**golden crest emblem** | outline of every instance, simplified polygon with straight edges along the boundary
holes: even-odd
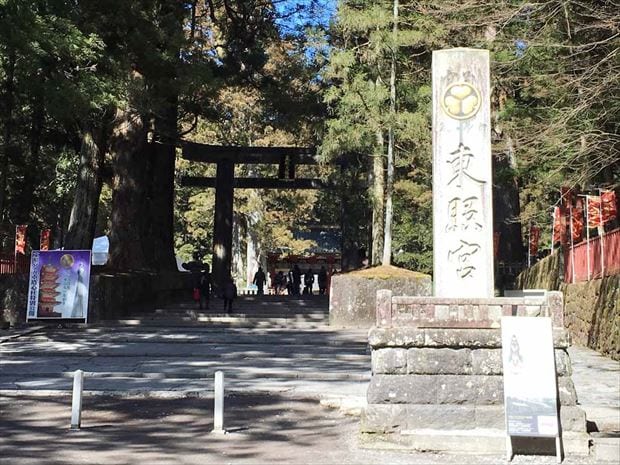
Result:
[[[471,118],[476,114],[480,107],[481,101],[480,94],[474,86],[466,82],[454,83],[447,87],[441,99],[441,105],[446,114],[452,118],[459,120],[463,120]]]

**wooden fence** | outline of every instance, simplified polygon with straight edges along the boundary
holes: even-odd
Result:
[[[7,274],[25,274],[29,273],[30,265],[30,256],[19,254],[16,255],[12,252],[0,252],[0,275]]]
[[[593,279],[620,274],[620,227],[615,230],[605,233],[603,237],[598,237],[590,239],[589,246],[587,241],[581,242],[569,250],[568,256],[565,262],[564,277],[566,283],[587,281]],[[588,277],[588,254],[589,256],[589,268],[590,272]],[[603,240],[602,249],[601,246],[601,240]]]

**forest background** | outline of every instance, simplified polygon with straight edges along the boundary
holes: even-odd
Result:
[[[432,272],[431,113],[431,51],[458,46],[491,50],[495,227],[500,233],[500,260],[524,261],[523,235],[531,222],[543,229],[542,246],[549,246],[552,208],[563,185],[591,193],[598,187],[617,189],[620,184],[620,3],[616,1],[558,0],[437,0],[433,1],[237,0],[0,0],[0,239],[4,250],[12,247],[14,224],[29,224],[30,244],[38,243],[38,230],[51,227],[55,247],[90,248],[94,235],[109,234],[111,245],[111,267],[126,269],[164,269],[173,266],[172,249],[185,260],[195,252],[209,260],[212,242],[214,191],[180,186],[182,175],[214,175],[212,166],[191,164],[154,143],[172,144],[182,139],[206,143],[254,146],[316,146],[325,164],[316,172],[336,187],[326,191],[235,191],[236,248],[241,251],[249,240],[259,244],[260,251],[303,252],[312,244],[293,235],[312,224],[340,225],[339,198],[354,187],[360,192],[352,216],[356,226],[348,240],[370,252],[372,263],[390,263],[423,272]],[[329,167],[329,161],[348,153],[362,154],[342,172]],[[274,167],[239,166],[239,175],[275,176]]]

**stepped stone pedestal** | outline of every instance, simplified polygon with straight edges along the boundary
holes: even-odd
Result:
[[[551,292],[539,298],[476,298],[463,299],[432,297],[411,297],[393,296],[391,291],[383,290],[377,294],[376,326],[369,331],[369,343],[372,350],[372,376],[367,393],[368,405],[362,417],[361,431],[364,444],[372,447],[407,448],[457,453],[504,453],[506,441],[505,430],[500,321],[502,316],[550,316],[553,322],[556,368],[558,379],[561,430],[566,454],[588,454],[585,414],[577,405],[577,397],[571,377],[571,365],[567,349],[569,345],[568,335],[563,328],[563,301],[561,292]],[[512,438],[515,451],[539,452],[554,451],[554,440]]]

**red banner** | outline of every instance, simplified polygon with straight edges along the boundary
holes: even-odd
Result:
[[[577,199],[575,206],[572,210],[572,222],[571,226],[572,238],[575,243],[581,240],[582,235],[584,227],[584,218],[583,203],[582,199]]]
[[[499,248],[501,233],[496,231],[493,236],[494,253],[494,257],[497,258],[499,257]]]
[[[588,228],[596,228],[602,225],[601,220],[601,196],[587,196]]]
[[[617,215],[617,209],[616,196],[614,191],[601,191],[602,215],[602,219],[603,223],[607,223],[616,219]]]
[[[560,207],[556,206],[553,212],[553,232],[552,239],[553,245],[561,241],[561,236],[562,224],[560,214]]]
[[[27,225],[16,225],[15,246],[15,254],[24,254],[25,256],[26,250],[26,237]]]
[[[533,225],[530,227],[529,246],[529,252],[530,256],[536,256],[538,252],[539,241],[540,237],[540,227]]]
[[[43,251],[48,251],[50,246],[50,238],[51,230],[49,229],[43,229],[45,230],[41,230],[40,239],[40,250]]]

